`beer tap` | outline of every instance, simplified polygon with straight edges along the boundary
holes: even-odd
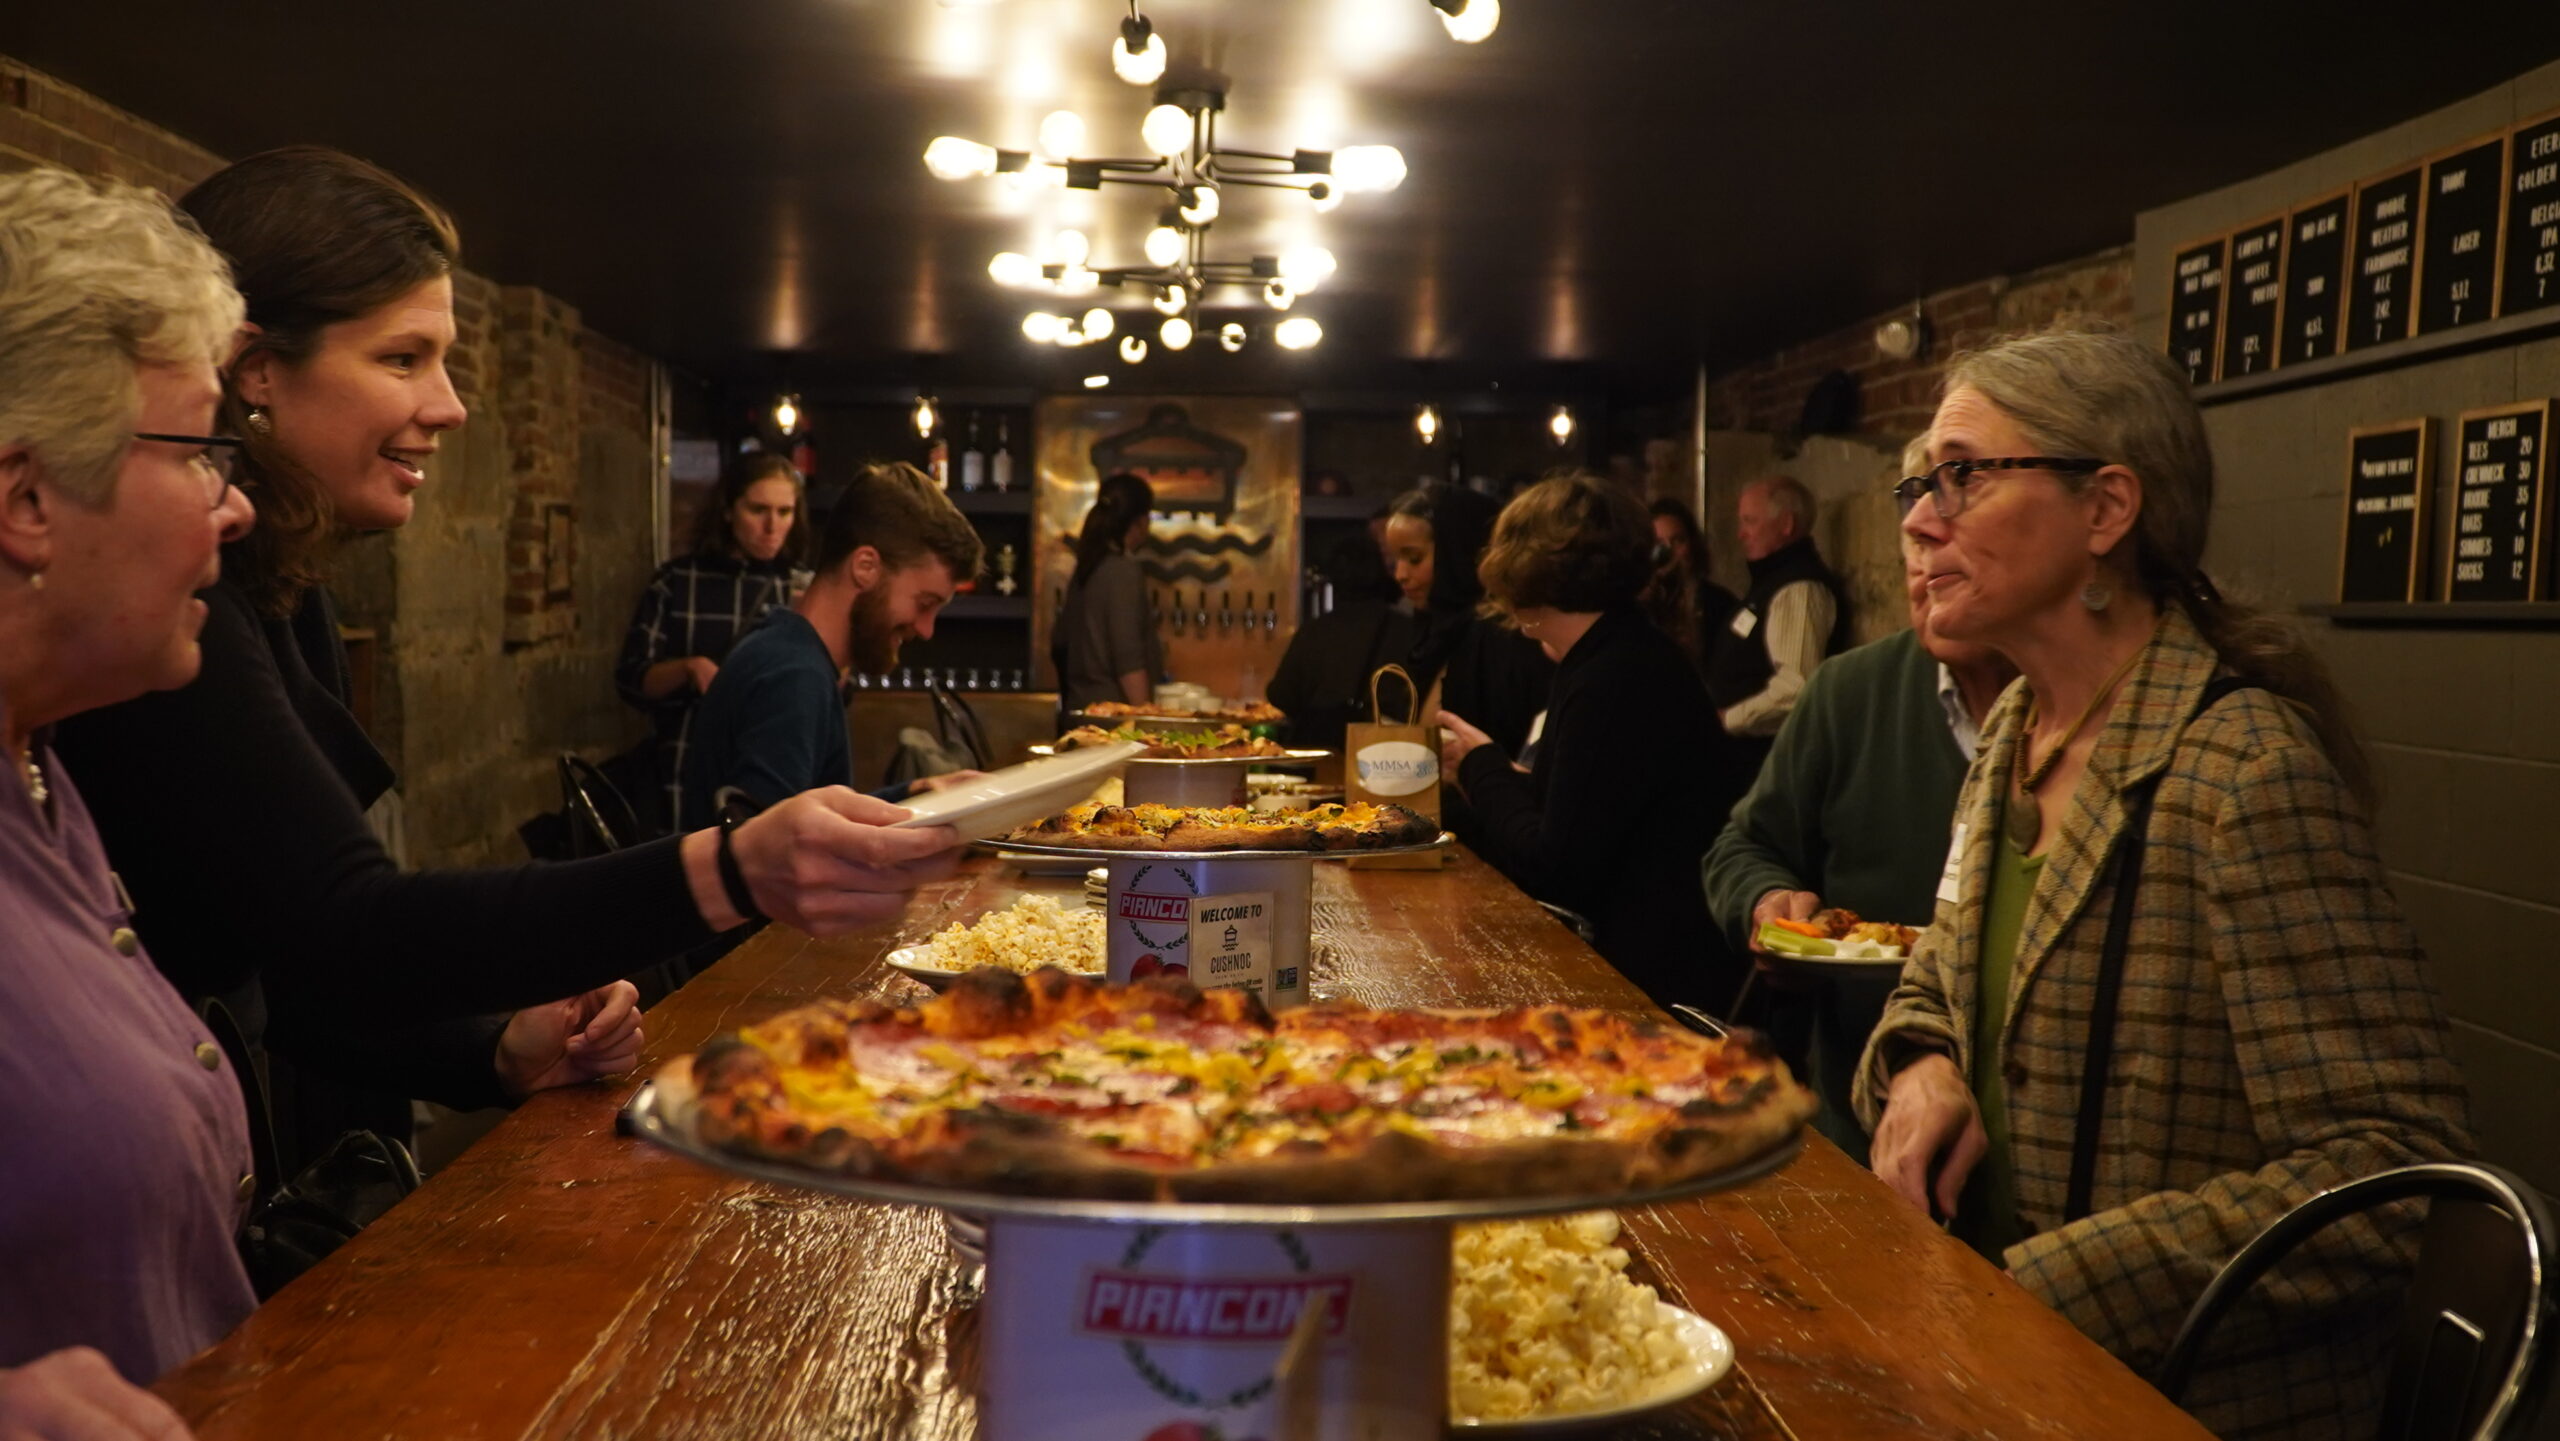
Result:
[[[1268,605],[1263,616],[1263,626],[1266,639],[1276,635],[1277,619],[1277,610],[1276,605],[1278,590],[1271,592]]]
[[[1179,588],[1175,587],[1172,592],[1171,633],[1176,638],[1183,636],[1186,628],[1187,614],[1183,604]]]
[[[1193,615],[1193,622],[1196,634],[1205,637],[1210,623],[1210,614],[1206,607],[1206,588],[1204,583],[1200,590],[1196,609]]]
[[[1252,594],[1248,589],[1245,595],[1245,602],[1242,614],[1241,623],[1247,635],[1251,636],[1258,629],[1259,615],[1254,605]]]
[[[1164,600],[1162,588],[1149,587],[1149,611],[1150,629],[1161,630],[1164,623]]]
[[[1223,635],[1231,629],[1235,620],[1235,612],[1233,607],[1231,590],[1221,590],[1221,607],[1217,615],[1218,630]]]

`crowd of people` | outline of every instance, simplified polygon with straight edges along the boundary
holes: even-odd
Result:
[[[1557,474],[1501,504],[1460,486],[1415,489],[1386,508],[1376,539],[1325,559],[1346,603],[1298,635],[1272,686],[1315,741],[1364,716],[1373,673],[1400,664],[1440,729],[1452,824],[1523,890],[1579,919],[1602,954],[1655,999],[1729,1015],[1746,992],[1823,1099],[1825,1133],[2133,1366],[2158,1359],[2186,1306],[2234,1248],[2312,1192],[2390,1166],[2469,1153],[2467,1102],[2424,960],[2376,859],[2367,764],[2321,665],[2286,628],[2224,598],[2204,573],[2214,461],[2182,374],[2125,336],[2057,328],[1959,356],[1897,488],[1909,628],[1858,648],[1803,485],[1770,475],[1738,495],[1744,593],[1715,586],[1695,515],[1587,474]],[[866,467],[815,524],[790,464],[754,456],[727,476],[688,553],[652,577],[615,679],[650,719],[668,833],[589,860],[478,871],[403,871],[365,819],[396,778],[355,717],[326,573],[342,537],[408,523],[439,441],[468,418],[447,372],[460,236],[426,196],[352,156],[301,146],[238,161],[182,198],[44,169],[0,178],[0,724],[14,775],[0,796],[0,1144],[16,1163],[0,1195],[0,1434],[183,1435],[143,1386],[236,1325],[267,1284],[236,1244],[251,1208],[348,1130],[404,1135],[410,1097],[482,1106],[619,1071],[641,1046],[632,971],[771,918],[823,935],[888,917],[951,861],[955,838],[854,785],[840,687],[848,669],[883,670],[980,568],[980,540],[932,479],[900,464]],[[2375,1405],[2393,1286],[2414,1257],[2414,1225],[2390,1212],[2328,1231],[2247,1306],[2187,1403],[2216,1428],[2311,1436]],[[1163,668],[1136,561],[1154,499],[1139,477],[1108,476],[1083,524],[1056,655],[1065,704],[1147,699]],[[1897,982],[1804,981],[1753,951],[1760,925],[1830,906],[1926,925]]]

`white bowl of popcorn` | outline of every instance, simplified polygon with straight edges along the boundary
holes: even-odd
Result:
[[[1586,1428],[1636,1415],[1693,1396],[1722,1378],[1734,1362],[1731,1342],[1719,1329],[1624,1275],[1631,1257],[1615,1243],[1620,1227],[1614,1212],[1600,1212],[1459,1226],[1454,1230],[1450,1327],[1450,1426],[1474,1434],[1525,1435]]]

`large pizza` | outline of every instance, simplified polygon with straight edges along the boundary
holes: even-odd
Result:
[[[1058,751],[1135,741],[1146,746],[1143,759],[1227,759],[1288,756],[1288,750],[1277,742],[1235,724],[1188,730],[1148,730],[1129,723],[1113,730],[1090,724],[1068,732],[1055,743]]]
[[[1254,701],[1236,705],[1193,710],[1161,705],[1106,701],[1087,704],[1078,714],[1093,719],[1128,719],[1231,722],[1249,725],[1282,723],[1287,719],[1286,714],[1268,702]]]
[[[815,1171],[986,1192],[1084,1198],[1291,1203],[1624,1195],[1728,1170],[1781,1144],[1813,1114],[1817,1102],[1755,1038],[1708,1039],[1663,1020],[1549,1005],[1496,1011],[1393,1011],[1322,1003],[1271,1016],[1250,993],[1158,978],[1117,986],[1051,969],[1024,975],[982,967],[930,1000],[906,1008],[871,999],[823,1002],[719,1038],[660,1074],[662,1094],[710,1146]]]
[[[1011,843],[1083,849],[1161,851],[1358,851],[1421,845],[1438,837],[1438,823],[1404,807],[1366,802],[1320,805],[1297,811],[1265,812],[1246,807],[1113,806],[1090,802],[1019,828],[1006,837]]]

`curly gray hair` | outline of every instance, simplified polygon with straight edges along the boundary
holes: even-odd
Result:
[[[223,258],[160,192],[112,180],[92,180],[52,167],[0,176],[0,445],[26,446],[63,490],[89,505],[107,504],[140,407],[139,366],[221,360],[242,324],[244,307]]]

